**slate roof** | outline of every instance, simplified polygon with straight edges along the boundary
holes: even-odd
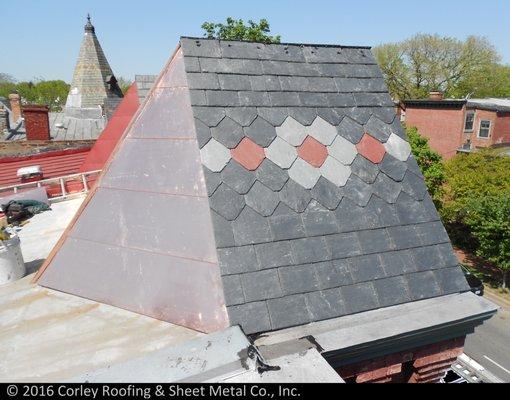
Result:
[[[106,124],[106,118],[98,119],[93,119],[79,118],[66,116],[64,112],[49,112],[50,134],[52,140],[62,141],[81,140],[90,140],[97,139],[103,130]],[[26,140],[26,133],[24,125],[22,124],[7,133],[4,140]]]
[[[241,324],[247,333],[273,330],[364,311],[469,290],[447,235],[429,195],[398,118],[379,69],[369,48],[291,44],[266,44],[182,38],[181,42],[199,146],[201,152],[230,324]],[[313,139],[313,146],[304,148],[304,141]]]
[[[137,87],[139,103],[142,104],[145,99],[147,96],[155,81],[157,77],[157,75],[135,75],[135,82]]]

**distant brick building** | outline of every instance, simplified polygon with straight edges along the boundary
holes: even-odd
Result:
[[[403,102],[402,119],[409,126],[414,126],[418,128],[420,133],[429,139],[430,146],[448,160],[460,151],[470,151],[486,147],[510,145],[510,99],[482,99],[458,100],[444,99],[440,96],[432,95],[428,100],[411,100]]]

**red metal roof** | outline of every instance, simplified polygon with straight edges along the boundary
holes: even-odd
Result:
[[[78,173],[81,165],[82,165],[91,148],[87,147],[85,148],[53,151],[35,155],[23,157],[13,157],[0,159],[0,187],[8,186],[21,183],[21,179],[17,177],[17,172],[19,168],[37,165],[41,166],[43,174],[43,179],[53,178]]]
[[[132,83],[126,94],[110,119],[108,123],[91,150],[80,169],[80,172],[84,172],[102,169],[123,133],[126,128],[139,107],[139,103],[138,92],[136,83]]]

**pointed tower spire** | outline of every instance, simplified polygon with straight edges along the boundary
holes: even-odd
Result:
[[[87,22],[84,28],[86,33],[95,33],[95,29],[91,22],[90,14],[87,14]]]
[[[67,116],[81,118],[101,118],[105,112],[105,108],[113,109],[123,96],[110,66],[98,40],[89,14],[87,14],[87,22],[84,27],[84,35],[74,73],[70,91],[67,99],[65,112]]]

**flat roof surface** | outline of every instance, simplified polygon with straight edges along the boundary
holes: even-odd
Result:
[[[0,381],[28,381],[35,382],[67,380],[89,371],[142,356],[161,348],[179,344],[203,335],[195,331],[71,295],[40,287],[31,283],[32,274],[19,281],[0,287]],[[35,216],[19,233],[22,245],[22,252],[30,270],[34,270],[49,253],[81,203],[81,198],[51,205],[53,210]]]

